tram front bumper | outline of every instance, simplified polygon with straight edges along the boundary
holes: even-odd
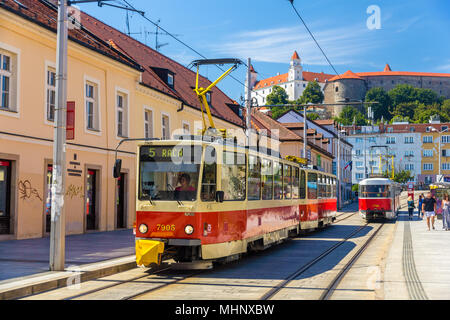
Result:
[[[143,266],[147,267],[151,265],[151,264],[155,264],[159,265],[161,262],[161,257],[164,250],[164,242],[151,240],[136,239],[135,243],[136,255],[136,264],[139,266]]]

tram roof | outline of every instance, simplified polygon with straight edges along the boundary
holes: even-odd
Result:
[[[397,184],[397,183],[387,178],[369,178],[363,180],[358,184],[363,185],[386,185]]]

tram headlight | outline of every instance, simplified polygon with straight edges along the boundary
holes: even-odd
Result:
[[[194,231],[194,229],[192,225],[186,225],[184,231],[185,229],[185,233],[189,235],[191,235]]]
[[[140,223],[139,228],[140,233],[144,234],[147,233],[148,229],[147,225],[145,224],[141,224]]]

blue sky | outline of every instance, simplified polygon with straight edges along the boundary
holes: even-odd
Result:
[[[450,1],[446,0],[369,0],[316,0],[312,1],[294,0],[295,6],[339,73],[349,70],[356,72],[381,71],[387,62],[395,71],[445,72],[450,74]],[[146,16],[154,21],[161,19],[160,25],[209,58],[236,57],[246,61],[250,57],[260,79],[287,72],[291,55],[296,49],[302,60],[304,70],[316,72],[334,73],[287,0],[216,0],[212,1],[200,0],[127,0],[135,7],[146,12]],[[104,6],[100,8],[94,3],[79,5],[82,10],[122,31],[126,30],[126,11]],[[169,44],[161,48],[160,52],[185,65],[200,57],[170,37],[160,35],[159,42]],[[228,77],[218,86],[237,102],[244,91],[243,85]],[[155,31],[155,27],[137,14],[130,14],[130,32]],[[371,4],[380,8],[381,29],[368,30],[367,21],[373,13],[366,13]],[[203,74],[212,80],[220,74],[215,66],[204,67]],[[232,74],[244,83],[246,71],[242,66]],[[155,36],[147,34],[147,44],[154,49]],[[145,35],[133,35],[138,40],[145,42]],[[119,4],[121,0],[115,0],[114,4]]]

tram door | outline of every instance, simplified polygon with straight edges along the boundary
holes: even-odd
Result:
[[[118,177],[117,182],[116,213],[117,211],[116,227],[117,229],[122,228],[126,228],[125,213],[125,191],[126,173],[121,173],[119,179]]]
[[[11,175],[11,162],[4,160],[0,160],[0,234],[10,234],[10,205]]]
[[[96,170],[88,169],[87,179],[86,194],[86,202],[85,206],[86,210],[86,230],[93,230],[97,229],[96,222],[96,209],[97,187],[96,182],[97,174]]]

